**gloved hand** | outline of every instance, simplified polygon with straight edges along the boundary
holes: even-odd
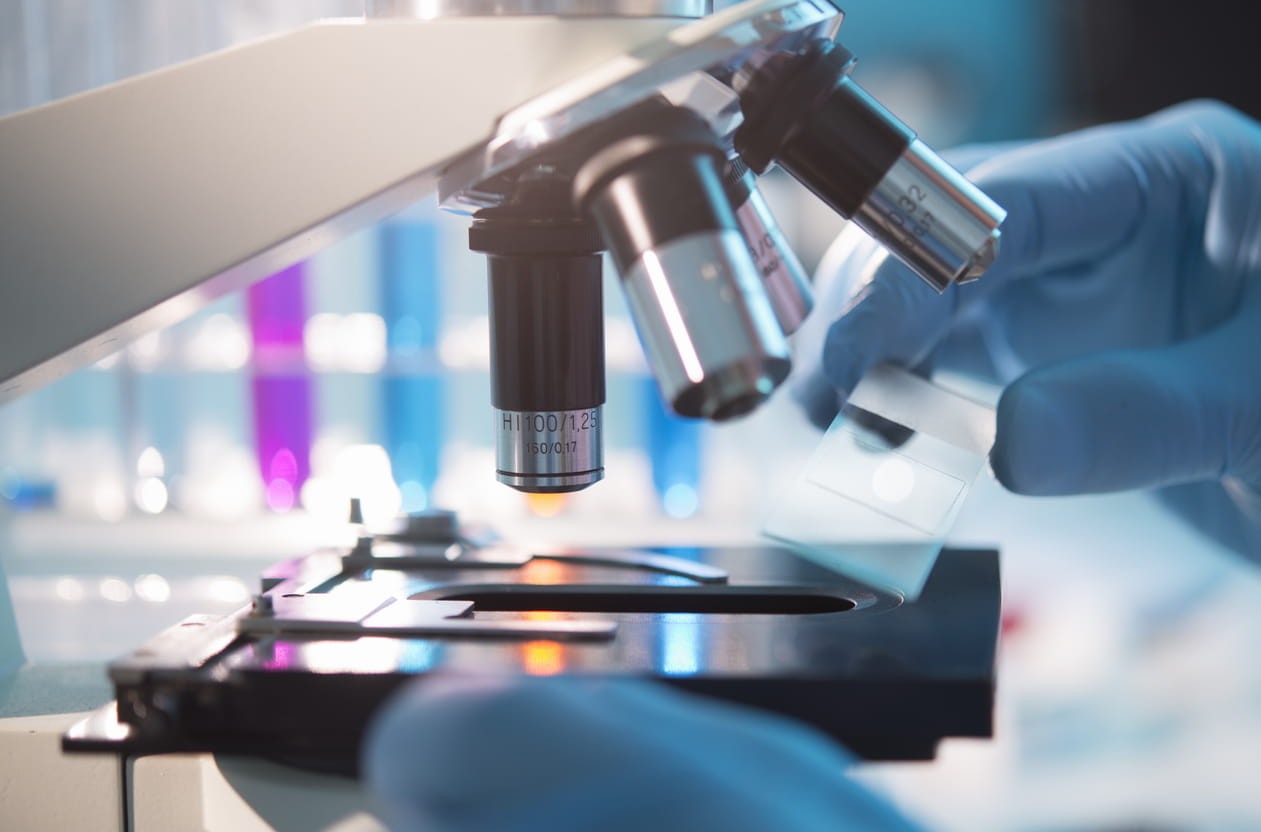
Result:
[[[997,439],[990,458],[996,477],[1013,492],[1056,496],[1162,485],[1162,495],[1209,534],[1245,553],[1261,556],[1261,125],[1222,104],[1195,101],[1134,122],[1095,128],[1019,148],[969,148],[954,162],[1008,212],[999,258],[977,283],[953,287],[940,297],[872,243],[842,234],[820,270],[820,307],[833,315],[817,315],[802,334],[806,365],[796,392],[813,420],[825,425],[866,369],[879,361],[979,369],[981,352],[994,379],[1008,384],[999,403]]]
[[[493,830],[600,830],[604,832],[751,832],[835,829],[909,832],[913,827],[877,798],[845,778],[844,771],[852,760],[839,748],[800,725],[766,713],[673,692],[663,687],[635,681],[583,681],[560,678],[449,678],[421,679],[395,698],[374,723],[365,744],[362,770],[391,829],[437,832],[477,832]]]

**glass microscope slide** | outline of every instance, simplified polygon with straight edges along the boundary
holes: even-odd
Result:
[[[986,457],[994,435],[994,410],[898,368],[883,365],[872,369],[859,384],[802,471],[773,506],[762,532],[832,571],[877,587],[897,591],[910,601],[918,597],[975,477],[986,466]]]

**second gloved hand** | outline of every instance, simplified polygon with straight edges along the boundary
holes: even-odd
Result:
[[[741,832],[837,830],[909,832],[914,828],[882,801],[844,777],[851,759],[838,747],[800,725],[766,713],[673,692],[662,686],[631,680],[596,681],[559,678],[449,678],[425,679],[404,690],[375,722],[364,747],[364,775],[392,828],[433,832],[491,832],[501,830],[600,830],[604,832]]]
[[[999,404],[997,440],[990,459],[999,481],[1016,492],[1038,495],[1090,493],[1154,486],[1210,535],[1248,554],[1261,554],[1261,125],[1222,104],[1194,102],[1136,122],[1097,128],[1022,148],[968,148],[961,168],[1008,212],[999,259],[979,281],[938,295],[871,243],[851,238],[829,256],[832,286],[821,286],[822,308],[849,309],[838,321],[812,321],[817,363],[807,366],[798,392],[815,421],[824,422],[866,369],[877,362],[964,364],[974,369],[976,352],[957,350],[964,329],[980,336],[997,380],[1010,383]]]

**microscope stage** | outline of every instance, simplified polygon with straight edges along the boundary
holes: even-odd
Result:
[[[1000,593],[997,551],[945,549],[917,603],[846,580],[783,549],[765,547],[538,551],[460,538],[419,541],[401,536],[362,540],[354,550],[328,550],[280,564],[263,575],[264,594],[235,614],[189,618],[108,667],[117,697],[65,737],[65,750],[137,754],[183,751],[222,751],[284,759],[306,767],[353,772],[361,739],[372,714],[402,683],[430,673],[636,677],[802,719],[869,759],[929,759],[944,736],[990,736]]]

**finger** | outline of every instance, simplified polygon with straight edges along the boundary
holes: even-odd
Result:
[[[882,251],[881,247],[853,223],[847,225],[825,253],[816,272],[814,289],[815,311],[793,337],[795,370],[791,382],[792,394],[807,416],[817,427],[826,428],[831,422],[848,390],[843,391],[838,399],[838,390],[822,369],[825,341],[834,317],[847,312],[866,277],[859,265]]]
[[[1167,342],[1172,336],[1189,337],[1218,325],[1236,303],[1240,285],[1256,272],[1260,249],[1252,186],[1261,174],[1261,131],[1256,123],[1220,104],[1195,103],[1174,108],[1146,121],[1144,130],[1117,137],[1144,175],[1147,197],[1139,224],[1118,248],[1063,267],[1046,267],[1028,279],[1015,280],[971,311],[996,370],[993,380],[1007,382],[1032,367],[1104,351],[1140,348]],[[951,356],[943,358],[942,365],[958,368]],[[961,328],[952,323],[951,336]]]
[[[884,251],[875,251],[856,270],[863,280],[848,311],[828,328],[821,350],[821,367],[824,377],[844,396],[848,396],[864,373],[873,365],[887,361],[904,365],[918,364],[942,338],[956,316],[959,292],[954,288],[944,297],[939,296],[908,269]]]
[[[950,148],[941,153],[942,158],[958,171],[968,171],[990,160],[1033,144],[1031,140],[1011,140],[999,142],[971,143]]]
[[[526,678],[513,680],[448,679],[424,681],[408,690],[372,728],[364,759],[369,783],[381,797],[392,820],[413,828],[444,830],[540,829],[667,830],[705,828],[737,830],[808,829],[830,825],[837,817],[852,817],[869,824],[858,828],[909,830],[909,826],[887,807],[840,775],[850,760],[839,749],[796,724],[760,712],[683,695],[652,685],[631,681],[585,682],[569,679]]]
[[[1257,304],[1222,327],[1190,341],[1159,349],[1114,352],[1077,359],[1035,370],[1011,385],[1000,399],[996,442],[990,458],[997,478],[1012,491],[1036,495],[1092,493],[1217,479],[1226,476],[1261,484],[1261,304]]]

